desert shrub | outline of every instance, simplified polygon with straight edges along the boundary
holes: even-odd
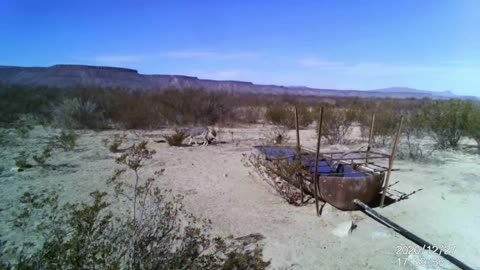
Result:
[[[20,138],[24,139],[28,137],[29,133],[33,130],[35,121],[31,115],[22,115],[13,123],[13,127],[15,130],[16,135]]]
[[[432,155],[436,148],[436,147],[429,149],[424,145],[422,145],[422,141],[427,134],[426,125],[426,120],[421,109],[416,109],[408,111],[404,115],[404,119],[402,129],[402,134],[404,135],[404,139],[400,142],[398,151],[397,158],[401,160],[410,160],[414,161],[427,162],[431,161]]]
[[[469,117],[468,124],[468,136],[469,136],[477,142],[477,145],[480,151],[480,108],[477,108],[471,112]]]
[[[59,148],[64,150],[65,151],[73,151],[76,146],[76,142],[78,138],[78,134],[73,130],[67,130],[69,131],[62,130],[59,136],[54,136],[51,143],[53,144],[55,148]]]
[[[188,137],[187,131],[186,131],[182,129],[175,129],[174,132],[174,134],[170,135],[164,135],[164,137],[167,141],[167,143],[171,146],[181,146],[183,145],[183,141]]]
[[[324,112],[322,127],[322,136],[326,138],[329,144],[341,144],[346,142],[346,136],[350,131],[357,112],[356,110],[350,108],[346,109],[339,109],[331,107],[325,109]],[[314,114],[319,115],[321,114],[318,111]],[[318,126],[319,122],[317,120],[317,133],[318,131]]]
[[[10,137],[9,130],[5,128],[0,128],[0,146],[2,146],[7,145],[10,141]]]
[[[74,129],[88,128],[89,129],[102,129],[106,127],[103,112],[99,111],[96,104],[88,100],[82,100],[79,98],[76,97],[64,99],[54,110],[54,120],[56,125],[67,128]]]
[[[240,122],[251,124],[255,124],[259,122],[263,117],[264,119],[264,111],[263,107],[259,106],[244,106],[246,107],[241,107],[237,108],[234,112],[236,116],[236,119]]]
[[[381,146],[386,146],[390,142],[391,142],[397,131],[401,116],[396,112],[387,108],[383,108],[376,111],[373,135],[374,145]],[[370,120],[369,124],[368,128],[370,128]]]
[[[25,151],[21,151],[14,159],[15,163],[15,166],[19,168],[21,170],[27,169],[32,167],[32,165],[28,163],[28,159],[29,159],[30,155],[29,153]]]
[[[62,97],[61,91],[56,91],[43,87],[10,86],[0,85],[0,123],[12,123],[19,119],[25,114],[33,115],[37,118],[43,118],[50,119],[50,109],[51,102],[55,102]]]
[[[282,126],[275,126],[270,128],[263,132],[263,137],[266,139],[267,143],[278,144],[286,144],[290,140],[290,136],[288,135],[288,131],[289,131],[286,127]]]
[[[286,105],[275,105],[267,107],[265,115],[266,120],[275,125],[282,125],[290,129],[294,129],[296,124],[295,121],[294,111],[295,107]],[[297,108],[298,116],[299,128],[305,128],[313,122],[312,114],[311,113],[306,106],[298,105]]]
[[[19,200],[21,210],[12,222],[13,229],[24,229],[30,223],[35,223],[35,230],[44,243],[37,247],[27,240],[22,243],[17,244],[15,248],[1,251],[9,254],[2,254],[1,260],[5,269],[185,269],[234,269],[264,269],[270,264],[262,260],[262,250],[257,242],[263,238],[259,235],[251,235],[237,239],[214,237],[209,234],[210,227],[207,222],[198,220],[192,215],[185,211],[181,203],[181,197],[172,195],[170,191],[165,191],[152,186],[162,172],[156,172],[152,177],[140,178],[140,171],[147,160],[151,159],[154,152],[148,149],[146,142],[140,142],[115,161],[122,166],[109,181],[115,191],[114,202],[107,202],[107,193],[96,191],[90,194],[92,199],[88,202],[60,205],[56,192],[48,192],[37,194],[25,193]],[[120,203],[119,196],[129,199],[132,205],[132,210],[114,215],[111,211],[114,203]],[[127,171],[134,172],[134,183],[127,178]],[[8,256],[16,260],[9,262],[3,260]]]
[[[109,139],[108,139],[104,141],[104,143],[108,148],[110,152],[115,153],[119,152],[120,148],[121,145],[126,142],[126,134],[114,134],[110,141]]]
[[[425,123],[427,124],[427,128],[433,133],[436,142],[439,148],[445,148],[449,147],[456,148],[461,138],[467,134],[469,118],[473,107],[470,102],[463,102],[459,100],[450,100],[448,101],[438,101],[424,108]]]
[[[40,152],[42,153],[35,153],[32,157],[33,160],[39,165],[43,167],[44,167],[47,165],[47,161],[51,156],[51,154],[54,148],[54,145],[51,143],[49,143],[44,146],[42,151]]]

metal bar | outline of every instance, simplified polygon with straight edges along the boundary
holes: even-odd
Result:
[[[446,253],[445,251],[438,247],[433,245],[412,233],[385,217],[380,214],[358,199],[354,199],[353,202],[360,207],[364,209],[365,213],[374,219],[395,231],[424,249],[429,249],[434,252],[438,254],[456,266],[463,270],[472,270],[474,269],[452,256]],[[437,248],[439,249],[433,249],[433,247]]]
[[[368,166],[369,154],[370,149],[371,151],[371,146],[373,135],[373,131],[375,119],[375,112],[373,112],[372,115],[371,125],[369,133],[368,147],[367,148],[365,162]]]
[[[301,148],[299,131],[298,114],[298,110],[296,106],[294,107],[295,117],[295,126],[296,130],[297,148],[297,152],[298,162],[301,162],[300,157]],[[300,182],[301,198],[301,202],[303,205],[304,199],[303,185],[303,181],[300,176],[297,172],[297,180],[301,181]]]
[[[402,115],[400,122],[396,136],[394,143],[394,145],[392,151],[392,155],[390,156],[388,169],[384,186],[383,192],[381,198],[380,207],[384,208],[384,200],[386,195],[388,184],[392,169],[397,149],[401,131],[402,125],[404,119]]]
[[[314,176],[314,187],[316,211],[317,215],[319,215],[319,209],[318,194],[319,190],[318,179],[319,179],[318,172],[318,165],[320,152],[322,131],[324,109],[325,108],[321,107],[320,119],[318,129],[318,135],[316,153]]]

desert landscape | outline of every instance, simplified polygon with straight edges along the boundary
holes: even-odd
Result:
[[[137,1],[133,0],[71,1],[0,0],[0,156],[0,270],[275,270],[408,269],[413,270],[480,269],[480,34],[480,0],[436,1],[248,1]]]
[[[14,161],[10,158],[22,150],[38,148],[46,138],[46,129],[35,127],[28,139],[22,140],[22,144],[14,148],[2,148],[1,163],[7,167],[0,178],[2,187],[0,204],[2,240],[17,244],[19,239],[29,238],[33,230],[20,231],[11,230],[8,224],[19,210],[18,199],[22,193],[44,189],[57,191],[62,202],[79,202],[87,199],[90,191],[110,189],[105,181],[111,176],[116,165],[114,159],[121,154],[112,154],[102,142],[116,134],[126,134],[126,140],[121,147],[127,147],[142,140],[148,140],[148,146],[157,152],[145,166],[144,174],[151,174],[160,168],[165,168],[165,172],[156,183],[159,187],[169,189],[184,196],[183,202],[186,208],[197,217],[211,219],[213,232],[218,235],[239,237],[252,234],[262,234],[263,258],[270,261],[272,269],[457,269],[454,265],[436,255],[426,253],[405,255],[398,254],[398,247],[415,245],[390,229],[373,220],[360,211],[341,211],[327,204],[320,217],[316,216],[313,201],[301,206],[291,206],[283,199],[251,168],[244,166],[244,158],[251,153],[253,146],[269,143],[264,131],[272,127],[265,125],[249,125],[236,128],[222,128],[217,135],[217,142],[206,146],[173,147],[165,143],[157,143],[166,134],[172,133],[172,129],[130,132],[110,131],[101,132],[81,131],[75,151],[56,154],[49,163],[56,166],[55,170],[36,167],[20,172],[16,171]],[[435,245],[454,247],[453,255],[474,268],[479,268],[480,262],[478,224],[480,217],[474,206],[480,205],[478,174],[480,167],[478,154],[470,154],[459,151],[436,151],[434,163],[418,163],[406,160],[397,160],[394,167],[400,170],[393,172],[390,182],[396,184],[390,188],[392,196],[417,192],[384,208],[376,208],[380,213]],[[349,138],[357,143],[346,145],[325,145],[321,151],[346,150],[355,150],[365,145],[366,141],[361,140],[359,127],[354,127]],[[300,131],[302,146],[314,148],[316,141],[315,128],[308,128]],[[422,265],[422,261],[438,261],[438,265]],[[294,139],[296,131],[290,130],[288,135]],[[353,231],[349,231],[353,221],[357,226]],[[475,144],[466,138],[464,145]],[[388,147],[379,151],[388,152]]]

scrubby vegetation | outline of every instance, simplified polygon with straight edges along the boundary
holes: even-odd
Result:
[[[288,134],[288,130],[286,127],[282,126],[273,126],[273,127],[266,129],[263,133],[263,135],[268,144],[286,144],[290,140],[290,136]]]
[[[120,147],[126,142],[126,134],[114,134],[111,139],[105,139],[103,140],[104,146],[108,148],[110,152],[115,153],[119,152],[120,151]]]
[[[298,116],[298,120],[299,128],[305,128],[309,126],[313,121],[311,113],[307,107],[302,105],[303,106],[297,105],[273,105],[268,107],[265,116],[267,121],[275,125],[282,125],[290,129],[294,129],[296,124],[295,121],[295,107],[297,108]]]
[[[469,136],[476,141],[479,150],[480,152],[480,107],[477,106],[470,115],[469,119],[468,132],[468,136]]]
[[[20,197],[18,202],[21,206],[15,218],[11,222],[12,229],[25,231],[29,225],[35,228],[29,232],[37,235],[40,242],[31,242],[32,237],[26,238],[19,243],[2,243],[0,261],[3,269],[165,269],[265,269],[270,263],[262,260],[262,249],[258,242],[262,239],[261,235],[251,235],[237,239],[216,237],[209,234],[210,227],[208,221],[201,221],[185,211],[181,203],[181,197],[173,195],[167,190],[161,190],[153,185],[161,175],[162,169],[149,178],[140,173],[144,165],[155,153],[147,148],[147,141],[135,145],[115,161],[122,166],[109,181],[115,191],[113,197],[102,191],[92,192],[90,202],[60,205],[58,193],[48,191],[37,193],[26,192]],[[117,207],[124,197],[131,203],[132,209],[122,213],[112,212],[113,207]],[[129,181],[132,174],[134,179]]]
[[[470,117],[473,111],[472,103],[468,102],[463,102],[459,100],[451,100],[447,101],[438,101],[424,108],[424,115],[426,118],[425,122],[428,128],[432,133],[437,143],[440,148],[446,148],[448,147],[457,148],[461,138],[468,134],[468,130]]]
[[[188,135],[186,131],[182,129],[175,129],[173,134],[169,135],[164,135],[164,137],[167,141],[167,143],[171,146],[181,146],[183,145],[183,141],[188,137]]]
[[[352,125],[355,119],[357,112],[356,108],[338,109],[331,107],[324,109],[323,121],[322,126],[322,136],[326,138],[329,144],[341,144],[346,143],[345,139],[347,134],[351,131]],[[320,116],[319,109],[314,114]],[[318,131],[318,120],[316,129],[318,133]]]

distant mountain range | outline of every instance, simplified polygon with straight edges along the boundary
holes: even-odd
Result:
[[[189,88],[202,89],[209,91],[223,91],[237,93],[280,94],[287,94],[307,96],[327,96],[373,98],[417,98],[448,99],[452,98],[467,99],[478,99],[477,97],[465,96],[458,96],[448,91],[440,92],[421,90],[403,87],[395,87],[363,91],[359,90],[349,90],[321,89],[305,87],[291,86],[263,85],[240,81],[227,81],[200,79],[196,77],[177,75],[151,75],[139,74],[137,70],[124,68],[80,65],[56,65],[49,67],[34,67],[0,66],[0,84],[9,85],[44,86],[63,88],[75,86],[116,87],[133,90],[144,91],[159,91],[169,89],[185,89]]]

